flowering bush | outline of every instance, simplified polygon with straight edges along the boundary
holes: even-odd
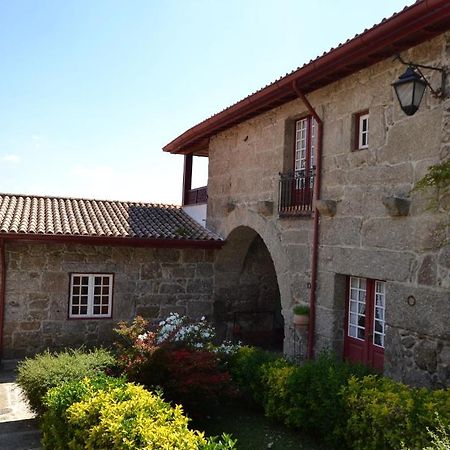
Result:
[[[122,370],[131,380],[139,382],[147,386],[161,386],[167,397],[176,402],[180,402],[192,412],[196,412],[216,403],[233,392],[227,368],[227,362],[240,346],[229,342],[224,342],[218,346],[214,346],[215,330],[203,317],[195,322],[176,313],[172,313],[152,330],[148,329],[148,322],[138,315],[130,325],[122,322],[116,330],[122,340],[116,344],[119,364]]]
[[[115,330],[117,334],[121,337],[121,341],[115,342],[118,364],[123,373],[124,373],[132,379],[139,381],[148,369],[151,360],[155,353],[159,348],[156,335],[154,332],[147,331],[148,321],[137,315],[130,326],[124,322],[120,322]]]
[[[220,402],[234,395],[234,391],[232,387],[229,373],[220,367],[218,356],[209,350],[177,349],[167,352],[166,359],[166,363],[167,377],[163,385],[163,390],[168,398],[177,402],[181,402],[186,409],[191,413],[195,414],[206,411],[211,407],[216,405]]]

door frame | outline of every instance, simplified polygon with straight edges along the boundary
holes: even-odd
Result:
[[[374,343],[374,326],[376,299],[376,282],[384,283],[384,313],[386,310],[386,285],[384,280],[372,279],[363,277],[347,276],[345,296],[344,343],[343,358],[353,362],[358,362],[382,372],[383,368],[385,347],[382,347]],[[366,283],[365,318],[364,329],[365,331],[364,340],[353,337],[349,335],[349,314],[351,278],[364,279]],[[351,353],[350,348],[360,347],[361,358],[355,358]],[[383,331],[385,335],[385,317],[383,317]]]

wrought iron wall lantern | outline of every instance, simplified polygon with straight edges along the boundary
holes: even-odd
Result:
[[[419,107],[426,88],[428,87],[434,97],[442,99],[446,98],[446,68],[442,67],[436,67],[418,64],[410,62],[405,62],[399,55],[395,58],[408,67],[406,70],[396,81],[392,83],[402,110],[410,117],[417,111]],[[427,69],[441,72],[441,86],[437,90],[433,89],[429,82],[422,73],[421,69]]]

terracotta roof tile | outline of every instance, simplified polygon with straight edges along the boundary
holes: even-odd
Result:
[[[69,198],[47,197],[30,195],[0,194],[0,234],[37,234],[48,235],[101,237],[176,240],[221,241],[220,237],[209,231],[195,221],[178,206],[132,202]]]

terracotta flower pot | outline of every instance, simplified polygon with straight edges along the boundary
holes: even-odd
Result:
[[[303,326],[307,326],[309,322],[309,316],[307,315],[300,315],[294,314],[293,318],[293,322],[295,326],[299,326],[299,327]]]

